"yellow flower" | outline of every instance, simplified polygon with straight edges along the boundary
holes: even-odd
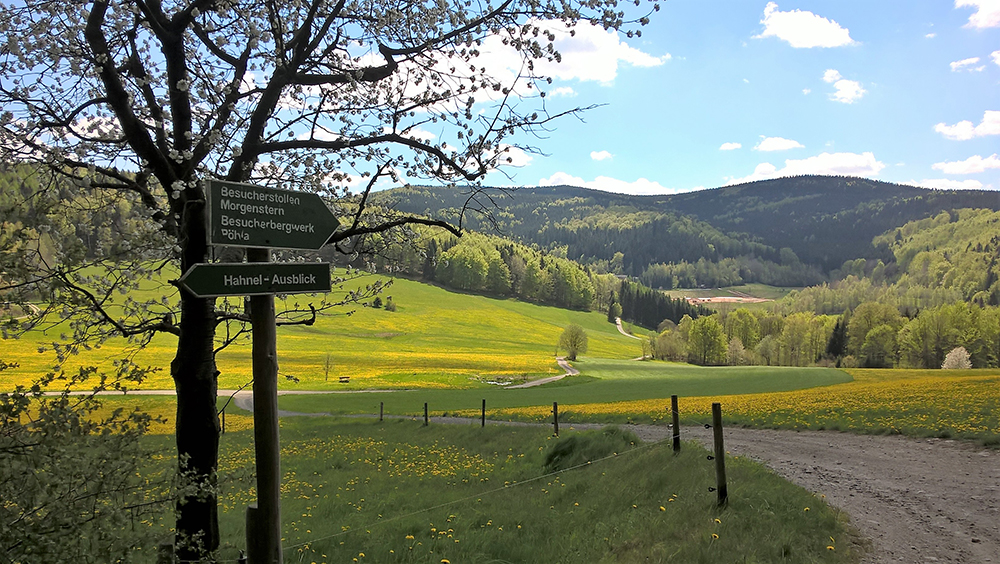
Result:
[[[715,518],[714,521],[715,523],[720,524],[721,524],[721,520],[719,518]]]
[[[835,547],[831,545],[830,545],[826,547],[828,549],[826,550],[834,551],[835,549]]]
[[[443,559],[439,562],[441,562],[441,564],[450,564],[450,561],[447,559]]]
[[[714,533],[711,535],[713,539],[719,539],[719,535]]]
[[[808,512],[810,509],[809,507],[805,507],[804,510],[804,511]]]
[[[406,535],[405,539],[409,540],[413,540],[414,538],[414,536],[412,535]]]
[[[660,511],[664,511],[667,509],[663,506],[661,506],[659,507]]]
[[[360,551],[359,556],[361,558],[365,557],[365,555],[362,551],[361,553]]]

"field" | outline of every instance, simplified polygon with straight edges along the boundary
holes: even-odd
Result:
[[[452,293],[434,286],[398,279],[384,292],[399,306],[396,312],[357,306],[349,317],[347,308],[320,318],[313,327],[279,327],[278,346],[281,375],[298,379],[281,378],[280,387],[291,389],[342,389],[436,387],[463,388],[486,387],[485,381],[527,379],[561,372],[555,362],[555,346],[564,327],[573,322],[587,329],[591,355],[607,358],[633,358],[642,354],[639,341],[620,335],[601,313],[572,311],[515,301]],[[33,376],[51,371],[54,360],[51,352],[38,353],[38,349],[58,340],[63,328],[59,327],[31,333],[19,340],[3,340],[3,361],[20,363],[20,369],[5,372],[0,390],[31,382]],[[238,388],[251,380],[249,343],[228,348],[217,356],[220,388]],[[144,350],[136,354],[136,363],[167,368],[177,345],[173,336],[160,335]],[[123,340],[71,357],[65,369],[91,364],[110,369],[112,361],[126,352]],[[163,369],[140,386],[146,389],[173,389],[173,383]],[[374,279],[368,276],[353,283],[363,287]],[[350,377],[350,384],[339,384],[339,376]],[[145,289],[149,296],[156,294],[157,287]]]
[[[632,435],[618,431],[567,433],[557,440],[542,428],[433,425],[427,428],[411,421],[376,422],[328,418],[284,419],[282,423],[284,561],[289,562],[670,562],[687,563],[728,561],[737,554],[746,562],[852,562],[857,556],[856,540],[840,514],[813,495],[778,478],[758,464],[737,457],[728,462],[731,504],[720,511],[708,486],[714,483],[714,470],[703,449],[687,442],[677,457],[667,444],[639,444]],[[220,561],[237,557],[236,549],[244,546],[243,509],[256,495],[247,477],[253,465],[252,435],[245,431],[224,435],[220,463],[222,480],[220,525],[224,536]],[[155,463],[159,468],[171,465],[166,454]],[[162,438],[164,453],[172,447],[166,437]],[[146,525],[166,528],[170,523],[150,523]]]
[[[375,413],[381,401],[388,413],[414,415],[422,412],[424,401],[434,413],[452,412],[475,407],[478,413],[482,399],[486,399],[489,410],[534,406],[550,410],[553,401],[568,405],[615,401],[646,400],[661,402],[675,393],[686,397],[737,393],[750,394],[788,390],[846,382],[851,378],[842,371],[824,368],[764,367],[702,367],[673,363],[589,358],[573,363],[582,373],[554,383],[532,388],[509,390],[494,387],[487,389],[427,389],[382,393],[281,396],[278,404],[284,409],[304,412]]]
[[[711,299],[711,301],[700,302],[700,304],[711,309],[726,309],[731,310],[737,308],[762,309],[771,308],[770,302],[778,300],[797,288],[776,287],[757,283],[752,283],[722,288],[699,288],[664,290],[666,294],[673,298],[690,298]]]
[[[1000,370],[992,369],[954,371],[886,369],[850,369],[851,381],[832,385],[777,392],[718,394],[684,397],[680,402],[684,420],[701,423],[711,420],[711,402],[721,402],[726,423],[752,427],[822,430],[826,429],[877,434],[902,434],[911,436],[973,439],[990,446],[1000,446]],[[666,423],[665,400],[652,398],[643,400],[588,402],[560,405],[560,418],[571,421]],[[540,421],[550,416],[550,406],[500,409],[494,417]],[[468,416],[474,411],[463,411]]]

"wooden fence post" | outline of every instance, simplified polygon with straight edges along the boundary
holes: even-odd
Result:
[[[424,404],[424,426],[427,426],[429,423],[428,409],[428,405],[426,401]]]
[[[486,413],[486,399],[482,400],[481,422],[481,427],[485,427]]]
[[[671,395],[671,401],[672,419],[673,451],[675,454],[679,452],[681,447],[680,440],[679,418],[678,399],[678,395]]]
[[[719,507],[727,504],[728,497],[725,468],[725,450],[724,446],[721,407],[721,403],[712,403],[712,410],[714,438],[715,462],[717,483],[718,503]]]
[[[558,406],[557,402],[553,402],[553,418],[554,432],[555,436],[559,436],[558,417]]]

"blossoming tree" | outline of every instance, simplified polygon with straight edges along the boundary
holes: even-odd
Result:
[[[425,222],[457,231],[460,227],[367,205],[367,195],[381,181],[418,179],[475,186],[486,174],[534,148],[519,140],[547,130],[553,119],[580,110],[554,111],[547,106],[545,66],[559,62],[556,34],[573,34],[574,26],[596,26],[633,35],[658,6],[639,6],[629,15],[619,0],[515,0],[476,2],[465,0],[161,0],[31,1],[4,1],[0,32],[0,143],[6,163],[31,163],[64,191],[68,186],[93,206],[130,206],[137,214],[125,225],[114,226],[103,244],[85,248],[68,225],[68,236],[24,236],[4,266],[6,291],[33,291],[50,305],[38,315],[71,320],[74,333],[54,348],[59,355],[113,337],[127,337],[141,348],[158,332],[176,336],[176,355],[169,368],[177,393],[176,446],[187,477],[202,488],[185,489],[175,508],[181,559],[197,559],[211,553],[219,543],[214,485],[218,454],[216,351],[232,337],[216,328],[247,321],[246,314],[226,304],[166,288],[166,299],[143,301],[127,295],[138,282],[168,265],[182,272],[214,257],[206,241],[205,179],[214,178],[324,193],[345,226],[329,241],[347,254],[357,251],[370,235]],[[314,309],[288,312],[287,322],[309,322]],[[467,212],[490,202],[477,191],[470,191]]]

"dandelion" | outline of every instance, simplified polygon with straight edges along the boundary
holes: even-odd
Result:
[[[805,507],[804,510],[806,512],[810,511],[810,508],[809,507]]]
[[[663,506],[661,506],[659,507],[660,511],[666,511],[666,508]]]
[[[449,560],[447,559],[441,559],[441,564],[451,564]]]
[[[830,551],[834,551],[835,549],[835,547],[831,545],[829,545],[825,548]]]
[[[719,539],[719,535],[714,533],[711,535],[713,540],[715,540]]]
[[[715,518],[714,521],[717,524],[721,524],[721,520],[719,518]]]

